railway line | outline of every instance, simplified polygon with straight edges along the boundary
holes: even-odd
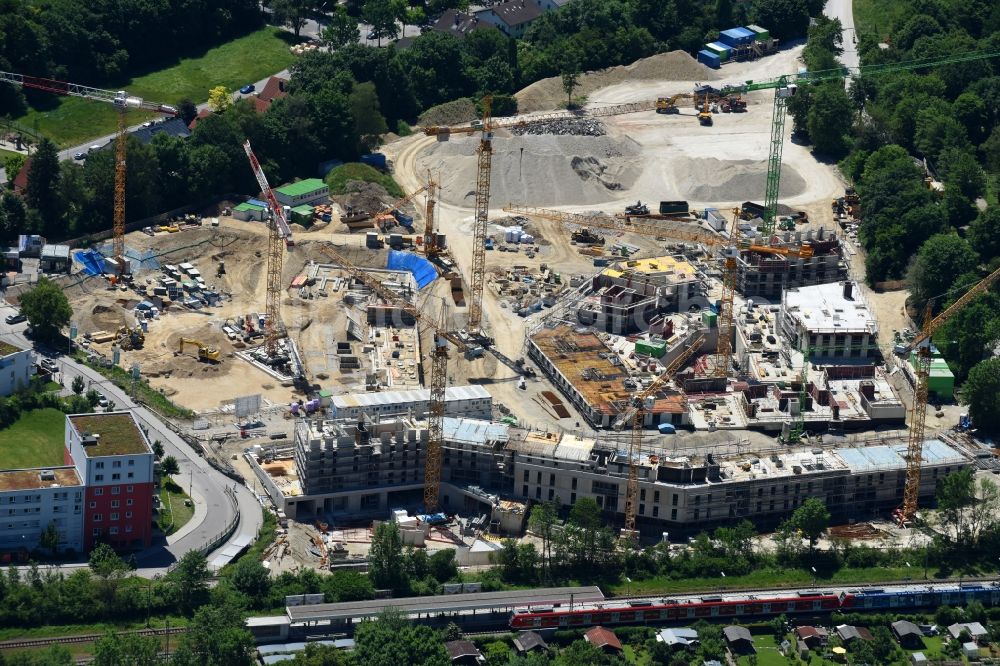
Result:
[[[0,641],[0,651],[6,651],[20,649],[28,649],[45,647],[53,645],[66,645],[92,643],[105,636],[102,632],[98,634],[84,634],[69,636],[11,640],[7,641]],[[118,633],[123,635],[127,634],[151,637],[166,636],[172,636],[186,632],[186,627],[171,627],[169,628],[154,628],[122,631]]]

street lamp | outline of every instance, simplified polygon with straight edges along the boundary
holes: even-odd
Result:
[[[627,584],[627,596],[631,596],[630,587],[632,581],[630,577],[626,576],[625,580]]]
[[[814,584],[814,586],[817,582],[817,571],[815,567],[816,566],[810,566],[811,570],[813,574]]]

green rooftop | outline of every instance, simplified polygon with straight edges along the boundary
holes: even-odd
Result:
[[[78,415],[69,417],[76,430],[83,439],[89,434],[98,436],[95,444],[85,444],[85,449],[89,457],[113,456],[147,453],[150,451],[141,432],[129,413],[112,413],[110,414]]]
[[[240,204],[233,209],[236,211],[262,211],[266,209],[261,206],[245,202]]]
[[[327,188],[327,185],[322,180],[315,178],[311,178],[277,188],[275,191],[285,196],[294,197],[312,193],[318,190]]]
[[[0,356],[6,356],[15,353],[20,352],[25,350],[18,346],[8,343],[9,342],[0,341]]]
[[[304,215],[308,216],[313,214],[314,210],[312,206],[305,204],[291,208],[292,212],[300,215]]]

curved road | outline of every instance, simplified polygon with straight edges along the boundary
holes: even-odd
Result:
[[[166,454],[175,456],[181,471],[173,478],[183,489],[191,494],[195,504],[195,513],[190,522],[175,534],[136,555],[136,560],[140,568],[136,573],[146,577],[165,573],[167,568],[190,550],[202,549],[221,533],[236,515],[232,502],[223,489],[229,487],[234,491],[240,511],[240,520],[233,534],[208,555],[209,563],[217,568],[232,559],[226,552],[233,544],[243,545],[253,541],[263,522],[262,507],[252,492],[212,467],[153,413],[132,401],[127,394],[93,369],[51,350],[35,350],[38,355],[54,358],[59,364],[61,383],[68,388],[75,376],[81,376],[89,387],[96,388],[115,404],[115,410],[130,410],[148,431],[150,441],[161,440]],[[23,335],[26,324],[8,325],[1,320],[16,309],[3,304],[0,308],[0,338],[23,347],[32,347],[33,343]],[[85,564],[66,564],[67,569],[86,565]]]

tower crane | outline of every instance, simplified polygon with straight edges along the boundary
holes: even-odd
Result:
[[[767,237],[774,231],[781,173],[781,160],[785,136],[784,132],[788,99],[794,95],[799,85],[810,85],[823,82],[878,75],[950,64],[995,58],[1000,56],[1000,52],[970,52],[943,57],[921,59],[902,62],[854,67],[845,67],[786,75],[760,81],[748,80],[741,84],[723,86],[721,94],[725,96],[759,90],[774,90],[771,132],[765,193],[765,211],[761,231]]]
[[[633,233],[653,237],[665,237],[700,243],[709,247],[722,248],[723,260],[723,274],[718,325],[719,332],[716,350],[713,361],[713,374],[718,377],[727,376],[732,364],[732,328],[734,321],[733,306],[738,275],[738,253],[743,249],[767,251],[773,248],[751,245],[746,248],[741,243],[739,224],[739,209],[733,209],[734,219],[730,239],[701,230],[674,228],[636,220],[628,217],[617,217],[610,220],[589,218],[578,214],[555,210],[509,204],[502,209],[507,212],[553,220],[566,225],[573,224],[593,228]]]
[[[704,336],[700,336],[671,362],[664,371],[645,388],[633,396],[628,407],[620,415],[614,426],[616,430],[621,430],[627,425],[631,425],[631,429],[628,453],[629,461],[628,478],[626,487],[625,516],[623,534],[630,539],[634,537],[639,495],[638,469],[641,458],[645,413],[651,409],[656,394],[676,373],[704,343]]]
[[[922,458],[928,397],[928,381],[931,363],[931,337],[938,328],[946,322],[973,299],[984,292],[1000,278],[1000,267],[967,291],[951,305],[935,317],[931,317],[930,302],[926,308],[922,327],[908,348],[916,350],[915,385],[906,456],[907,464],[903,504],[894,514],[901,526],[915,518],[918,505]]]
[[[426,191],[425,216],[424,247],[425,256],[429,259],[433,259],[439,255],[441,250],[438,245],[435,216],[436,199],[439,187],[428,172],[428,185]]]
[[[115,148],[115,177],[113,223],[113,257],[117,264],[117,272],[119,277],[123,275],[126,267],[125,256],[125,206],[127,131],[126,117],[128,109],[142,109],[156,112],[171,116],[177,116],[179,112],[174,106],[146,101],[141,98],[130,95],[124,91],[112,91],[51,79],[0,71],[0,81],[23,87],[41,90],[57,94],[83,98],[112,104],[118,110],[118,117]]]
[[[282,242],[283,234],[286,243],[291,246],[291,234],[285,216],[284,210],[274,196],[265,174],[251,147],[249,140],[246,140],[243,145],[256,179],[271,209],[268,226],[268,235],[266,301],[265,348],[268,355],[274,357],[277,352],[277,343],[282,335],[283,327],[280,317],[280,300],[282,288],[282,274],[283,252]]]
[[[443,424],[447,383],[447,363],[449,359],[449,343],[467,355],[476,354],[476,348],[470,345],[457,334],[447,329],[443,310],[436,321],[422,309],[402,298],[371,275],[355,265],[334,248],[324,245],[319,250],[344,269],[354,278],[366,285],[387,302],[398,308],[414,319],[420,329],[433,333],[434,347],[431,353],[430,392],[428,427],[429,436],[425,462],[424,499],[425,510],[432,511],[438,507],[440,492],[440,483],[443,454]]]
[[[481,129],[480,145],[477,151],[478,159],[476,194],[476,208],[473,235],[473,257],[471,277],[471,297],[469,305],[468,330],[475,335],[483,335],[482,316],[482,305],[486,276],[486,255],[485,243],[487,235],[492,155],[493,123],[491,113],[492,98],[488,95],[482,99],[483,113]]]

